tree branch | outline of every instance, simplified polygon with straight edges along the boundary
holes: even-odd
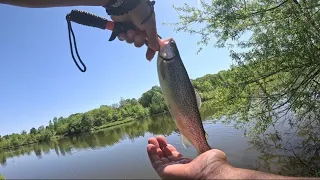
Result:
[[[284,1],[278,5],[276,6],[265,10],[259,11],[252,13],[250,14],[253,15],[261,13],[264,13],[268,11],[271,11],[280,7],[285,4],[285,3],[289,1],[290,0],[286,0]]]

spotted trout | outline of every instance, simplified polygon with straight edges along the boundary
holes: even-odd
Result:
[[[199,155],[211,149],[207,141],[207,134],[204,130],[199,110],[201,106],[201,101],[200,96],[193,86],[183,63],[181,58],[177,47],[175,42],[173,38],[168,38],[170,39],[159,41],[160,49],[158,53],[157,64],[158,77],[165,101],[168,107],[170,113],[175,122],[176,125],[179,130],[181,137],[182,144],[186,148],[192,145],[196,148]]]

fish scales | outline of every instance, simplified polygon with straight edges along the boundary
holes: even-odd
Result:
[[[170,113],[175,121],[176,125],[179,130],[182,137],[182,141],[183,145],[192,143],[198,151],[198,153],[202,153],[210,149],[211,149],[207,142],[206,137],[206,133],[203,127],[199,110],[199,101],[201,105],[201,100],[197,99],[196,93],[192,84],[189,77],[185,67],[181,59],[179,52],[173,39],[171,38],[164,41],[164,43],[160,45],[160,50],[158,56],[157,65],[159,81],[166,103],[168,106]]]

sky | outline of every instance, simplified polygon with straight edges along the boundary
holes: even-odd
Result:
[[[156,66],[156,57],[150,62],[145,59],[146,45],[138,49],[132,45],[116,40],[109,42],[110,31],[93,28],[72,23],[80,56],[88,68],[85,73],[80,72],[74,63],[70,51],[67,25],[65,17],[72,9],[84,10],[111,19],[102,7],[83,7],[85,6],[50,8],[25,8],[6,5],[0,5],[0,22],[2,22],[0,37],[0,60],[1,64],[0,77],[0,135],[19,133],[23,130],[29,131],[32,127],[38,127],[46,124],[55,117],[66,117],[74,113],[85,112],[103,105],[108,105],[119,102],[120,98],[138,98],[145,92],[155,85],[159,85]],[[182,58],[191,80],[209,74],[214,74],[221,70],[229,68],[231,61],[227,49],[216,49],[211,46],[206,47],[201,53],[197,55],[197,42],[200,37],[181,32],[176,33],[173,26],[162,25],[162,22],[178,22],[178,14],[172,7],[173,1],[163,0],[156,1],[155,8],[158,32],[162,38],[174,37]],[[182,2],[174,1],[174,5],[182,4]],[[189,0],[184,2],[192,2],[197,5],[196,1]]]

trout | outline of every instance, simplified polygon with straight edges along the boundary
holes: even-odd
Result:
[[[208,136],[203,127],[203,126],[199,110],[201,106],[201,99],[199,94],[194,88],[189,77],[181,58],[176,44],[173,38],[168,38],[170,39],[164,40],[159,41],[160,49],[158,53],[157,63],[158,79],[159,77],[160,86],[164,96],[165,102],[168,107],[170,113],[180,133],[182,144],[186,148],[192,145],[196,148],[199,155],[211,149],[207,141]]]

